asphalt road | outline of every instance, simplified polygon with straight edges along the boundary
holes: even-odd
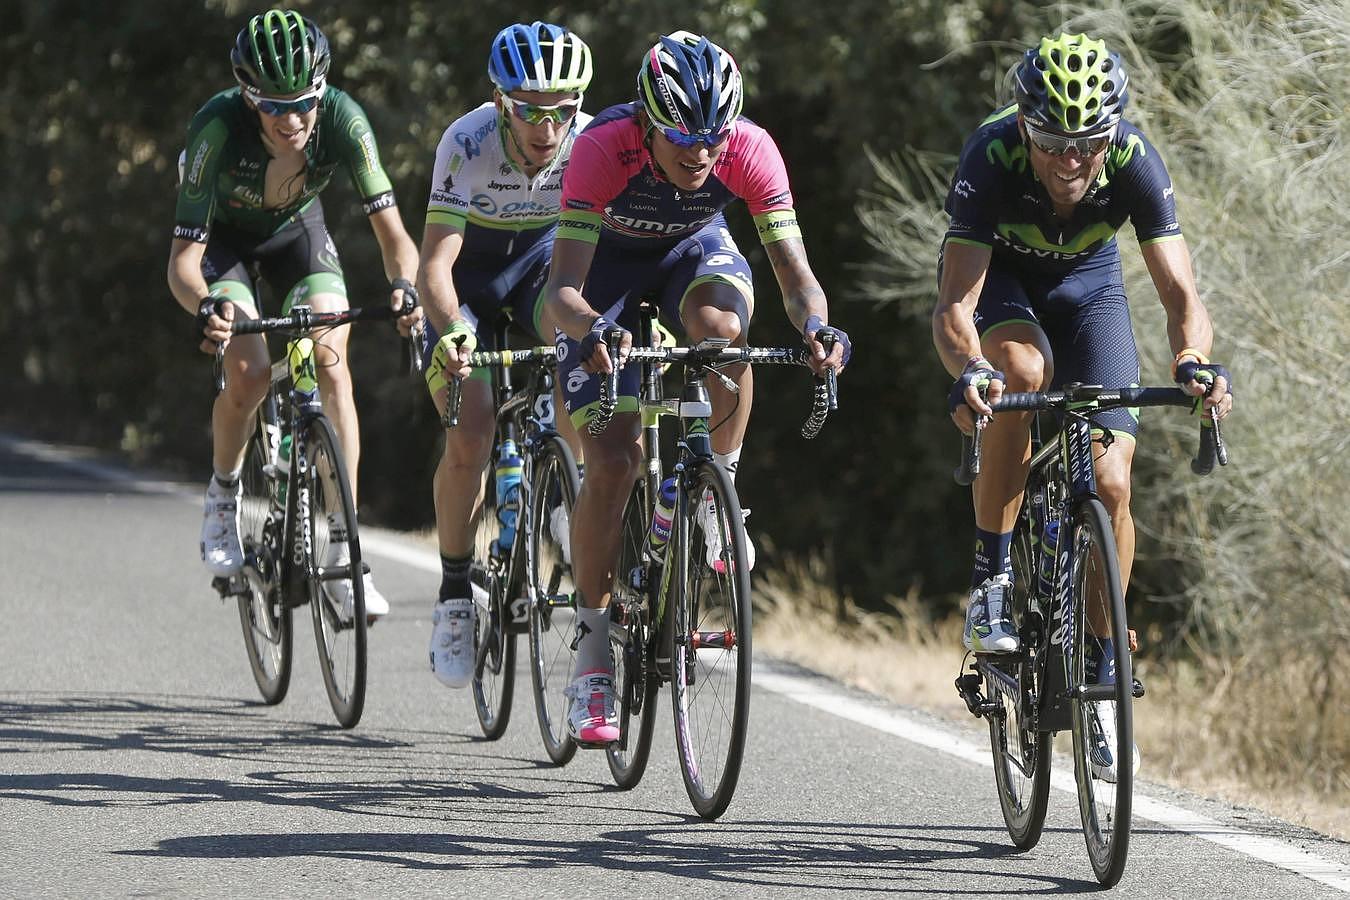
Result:
[[[1031,853],[1014,852],[1004,830],[978,734],[841,688],[820,677],[757,657],[750,743],[740,787],[724,819],[711,825],[694,817],[679,777],[668,714],[662,716],[647,777],[630,793],[613,789],[602,754],[583,752],[565,769],[550,766],[540,744],[523,667],[511,726],[499,742],[482,741],[469,696],[435,683],[427,666],[430,601],[439,578],[426,566],[427,549],[399,536],[367,530],[362,543],[394,611],[372,630],[369,693],[363,720],[352,732],[336,728],[321,685],[307,614],[296,615],[296,664],[290,694],[279,707],[261,705],[247,667],[236,610],[217,599],[198,560],[199,488],[133,478],[79,454],[0,436],[0,844],[0,896],[169,896],[310,895],[586,897],[880,895],[932,896],[1068,894],[1095,890],[1071,794],[1054,791],[1045,837]],[[1324,897],[1350,890],[1350,846],[1256,814],[1143,784],[1139,796],[1165,825],[1136,816],[1129,868],[1116,894],[1126,897]],[[1291,863],[1266,862],[1285,847]],[[1264,848],[1265,860],[1233,847]]]

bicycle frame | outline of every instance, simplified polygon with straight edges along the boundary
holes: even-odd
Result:
[[[522,475],[514,541],[510,548],[498,548],[490,557],[491,577],[505,578],[508,585],[514,582],[516,574],[528,561],[521,549],[527,540],[530,524],[526,518],[532,514],[532,504],[529,497],[534,463],[534,450],[543,436],[554,433],[554,428],[540,403],[553,403],[552,390],[554,382],[551,367],[552,357],[543,354],[533,366],[522,389],[514,389],[511,364],[490,367],[496,428],[504,440],[511,439],[521,449]],[[496,324],[497,346],[505,345],[510,319],[500,316]],[[518,632],[528,631],[528,626],[522,622],[521,610],[510,609],[513,623],[512,629]],[[524,578],[526,597],[531,604],[535,601],[534,586],[529,578]],[[493,485],[487,484],[484,489],[491,489]],[[489,473],[493,464],[489,459]]]
[[[314,357],[315,342],[308,337],[288,340],[286,358],[273,364],[271,389],[259,413],[272,471],[267,473],[273,479],[272,502],[272,520],[281,526],[279,533],[281,542],[277,547],[278,583],[287,587],[282,593],[286,606],[302,606],[309,600],[303,582],[313,540],[310,530],[307,434],[310,423],[323,414],[317,381]],[[282,477],[277,467],[280,442],[287,433],[291,436],[291,452],[286,475],[288,489],[284,508],[277,505],[277,479]],[[277,399],[283,396],[288,410],[284,424],[278,420],[282,411]],[[290,382],[289,392],[280,390],[286,381]],[[278,444],[271,444],[274,433]]]

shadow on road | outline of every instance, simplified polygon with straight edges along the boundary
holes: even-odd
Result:
[[[620,799],[626,816],[643,824],[606,831],[613,817],[612,789],[522,757],[483,757],[471,736],[415,731],[353,732],[330,726],[277,720],[263,705],[205,695],[0,694],[0,755],[42,754],[54,761],[35,774],[31,759],[0,775],[0,802],[35,802],[70,808],[137,808],[227,802],[270,805],[329,813],[387,817],[399,823],[384,831],[284,830],[279,833],[219,833],[168,838],[143,849],[113,851],[121,856],[232,860],[306,858],[354,859],[409,870],[564,870],[586,865],[619,872],[657,873],[689,882],[876,892],[932,891],[935,879],[959,884],[963,861],[988,876],[988,860],[1013,853],[998,829],[988,829],[989,839],[972,840],[969,827],[724,820],[715,824]],[[1033,858],[1010,868],[1008,893],[1062,893],[1091,888],[1087,882],[1035,875]],[[230,771],[222,777],[193,777],[194,759],[211,759],[210,772]],[[281,821],[308,821],[297,812]]]

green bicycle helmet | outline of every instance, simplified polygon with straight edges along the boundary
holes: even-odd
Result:
[[[236,79],[246,93],[256,96],[283,96],[317,89],[324,83],[331,61],[328,39],[313,22],[292,10],[272,9],[251,19],[238,35],[231,53],[231,62]]]
[[[1061,33],[1057,38],[1043,37],[1038,46],[1027,50],[1015,73],[1015,96],[1021,115],[1034,126],[1067,135],[1089,135],[1108,131],[1120,121],[1128,99],[1128,76],[1117,53],[1108,51],[1103,41],[1089,38],[1084,34]]]

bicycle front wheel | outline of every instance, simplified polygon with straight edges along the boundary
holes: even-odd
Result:
[[[1011,839],[1019,849],[1028,850],[1037,844],[1041,836],[1048,803],[1052,745],[1052,733],[1036,730],[1032,709],[1038,692],[1035,652],[1045,624],[1031,602],[1037,581],[1039,558],[1031,533],[1032,526],[1025,507],[1014,528],[1011,551],[1013,589],[1011,606],[1013,621],[1020,635],[1023,651],[1014,659],[983,658],[979,664],[988,697],[999,704],[999,709],[987,717],[1000,807]]]
[[[655,722],[656,702],[659,683],[648,648],[652,629],[651,597],[656,595],[657,585],[649,583],[660,576],[659,568],[647,564],[643,557],[648,531],[645,509],[649,509],[643,482],[639,480],[630,494],[622,522],[622,539],[611,600],[610,640],[618,698],[617,708],[621,740],[606,746],[607,761],[616,786],[628,790],[640,783],[648,761]]]
[[[1077,505],[1072,520],[1072,581],[1075,597],[1070,635],[1064,642],[1069,649],[1069,681],[1074,693],[1072,734],[1080,813],[1090,860],[1097,879],[1107,888],[1118,883],[1124,871],[1130,835],[1133,779],[1138,762],[1133,740],[1132,681],[1126,614],[1115,543],[1108,515],[1099,500],[1089,499]]]
[[[522,594],[522,568],[513,557],[513,551],[526,543],[517,537],[512,546],[504,549],[496,547],[502,531],[497,512],[496,484],[489,464],[473,554],[474,563],[471,571],[472,593],[475,606],[474,670],[471,685],[476,714],[485,739],[496,740],[502,736],[508,726],[513,703],[517,645],[511,622],[511,603]],[[489,459],[498,460],[503,434],[499,430]],[[518,507],[516,522],[517,534],[526,526],[526,516]]]
[[[571,567],[570,533],[571,516],[580,484],[573,453],[562,439],[553,434],[541,437],[531,468],[528,573],[532,593],[529,620],[530,668],[536,714],[545,752],[555,765],[566,765],[577,751],[566,725],[569,701],[564,695],[573,668],[576,621],[575,602],[576,590]]]
[[[326,418],[316,417],[305,424],[305,451],[298,477],[302,489],[298,510],[301,528],[308,531],[309,558],[307,564],[310,603],[322,676],[333,712],[342,728],[353,728],[361,718],[366,690],[367,648],[367,626],[362,559],[356,515],[345,463],[332,426]]]
[[[672,698],[678,754],[686,789],[697,813],[707,819],[715,819],[726,810],[738,781],[748,722],[751,681],[751,593],[741,506],[727,473],[711,459],[696,462],[678,510],[676,553],[673,592],[668,602],[673,604]]]
[[[278,704],[286,695],[291,677],[293,649],[292,610],[281,601],[275,548],[277,543],[270,496],[271,482],[263,468],[269,463],[263,422],[260,417],[258,428],[248,443],[241,478],[240,534],[245,556],[243,576],[247,593],[238,597],[238,609],[251,671],[264,703]]]

